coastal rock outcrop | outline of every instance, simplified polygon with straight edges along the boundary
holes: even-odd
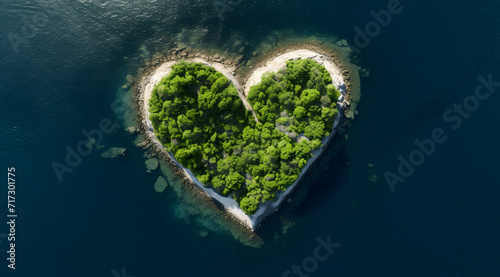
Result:
[[[122,148],[115,147],[111,148],[110,148],[101,154],[101,157],[104,158],[116,158],[120,156],[124,156],[125,152],[126,152],[126,148]]]
[[[162,193],[168,186],[168,184],[166,180],[161,176],[160,175],[154,185],[154,188],[158,193]]]
[[[154,158],[150,159],[149,159],[145,161],[146,169],[147,167],[148,172],[150,172],[157,169],[158,167],[158,159]]]

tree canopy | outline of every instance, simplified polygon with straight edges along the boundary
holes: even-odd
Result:
[[[248,99],[258,118],[257,123],[250,111],[246,110],[236,88],[223,74],[204,64],[180,62],[172,66],[172,71],[154,87],[150,101],[150,116],[156,136],[169,152],[185,167],[192,171],[205,186],[213,188],[225,196],[233,195],[243,210],[248,214],[253,214],[261,203],[274,199],[277,192],[286,190],[298,177],[307,160],[312,156],[311,151],[321,146],[321,139],[331,132],[334,119],[337,114],[336,105],[340,92],[331,84],[332,79],[324,67],[312,60],[293,60],[287,62],[285,68],[277,73],[269,73],[264,75],[260,84],[251,87]]]

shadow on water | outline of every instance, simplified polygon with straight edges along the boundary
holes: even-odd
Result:
[[[299,185],[287,198],[277,212],[267,217],[262,223],[258,231],[266,243],[267,247],[277,244],[283,244],[286,240],[276,240],[279,238],[287,235],[290,229],[297,223],[301,222],[303,218],[311,214],[318,212],[319,206],[338,190],[341,184],[344,182],[348,165],[345,144],[345,140],[342,134],[337,134],[321,157],[317,161],[313,167],[304,177],[302,181]]]

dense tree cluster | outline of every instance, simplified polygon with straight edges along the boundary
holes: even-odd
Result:
[[[224,76],[211,67],[198,63],[180,62],[172,67],[172,72],[155,87],[150,100],[150,117],[157,137],[182,165],[191,170],[204,185],[212,187],[224,196],[232,195],[247,214],[254,214],[259,204],[274,198],[276,192],[283,191],[295,181],[311,155],[311,151],[321,146],[321,138],[328,135],[337,112],[336,103],[340,94],[331,83],[332,79],[324,67],[312,60],[296,60],[287,62],[286,68],[280,72],[268,74],[262,77],[262,82],[250,89],[248,100],[257,114],[258,122],[244,106],[234,85]]]

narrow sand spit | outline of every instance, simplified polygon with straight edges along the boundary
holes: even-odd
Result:
[[[276,72],[284,68],[287,60],[300,59],[311,59],[316,61],[323,65],[331,75],[334,86],[343,94],[339,97],[338,104],[338,108],[339,112],[332,127],[333,131],[326,137],[322,139],[323,146],[319,149],[313,151],[313,156],[302,170],[298,178],[286,191],[281,193],[277,201],[263,203],[254,215],[250,216],[246,215],[234,199],[220,195],[212,189],[207,189],[194,175],[191,171],[181,166],[175,159],[171,153],[167,153],[185,172],[188,177],[207,194],[212,198],[217,200],[225,207],[227,211],[237,218],[245,225],[252,230],[256,228],[263,218],[277,209],[287,196],[297,185],[311,166],[322,153],[336,132],[336,128],[340,121],[346,93],[344,80],[340,71],[337,66],[322,55],[307,49],[303,49],[286,53],[273,59],[269,59],[264,66],[256,69],[246,83],[243,89],[234,76],[234,69],[219,63],[211,62],[198,58],[185,60],[188,62],[199,62],[211,66],[225,76],[235,85],[238,90],[240,97],[248,110],[253,111],[246,99],[251,86],[260,83],[262,75],[267,72]],[[178,61],[172,61],[170,62],[165,62],[150,74],[145,76],[141,82],[140,88],[143,99],[143,114],[147,123],[149,133],[151,138],[156,138],[153,133],[153,129],[152,124],[149,119],[149,100],[151,96],[153,88],[165,77],[170,73],[172,65]],[[154,142],[164,149],[160,142],[157,140]]]

